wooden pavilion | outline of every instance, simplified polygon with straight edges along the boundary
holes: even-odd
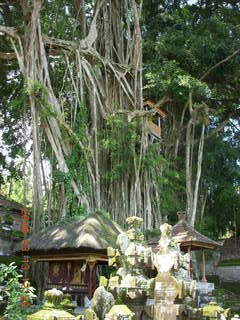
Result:
[[[52,226],[30,237],[30,249],[29,254],[34,262],[48,262],[48,271],[45,289],[57,288],[66,293],[70,293],[79,306],[84,306],[84,300],[86,297],[91,298],[98,282],[98,276],[103,265],[107,265],[108,261],[107,252],[107,247],[114,246],[119,233],[123,232],[120,226],[111,220],[100,214],[93,214],[80,221],[76,221],[65,225]]]
[[[167,116],[167,113],[161,106],[169,100],[163,101],[159,104],[155,101],[151,99],[145,99],[143,102],[143,106],[146,111],[153,111],[152,118],[147,120],[147,128],[151,137],[152,142],[153,141],[161,139],[162,133],[162,125],[161,123],[163,119]]]

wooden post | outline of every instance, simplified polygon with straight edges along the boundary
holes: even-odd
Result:
[[[192,263],[191,250],[191,246],[188,247],[189,261],[189,268],[188,273],[189,279],[191,279],[192,281],[193,277],[193,272]]]
[[[96,260],[92,261],[88,261],[89,270],[90,274],[89,278],[88,291],[88,298],[90,299],[92,298],[93,290],[93,277],[96,275],[93,275],[93,271],[95,266],[97,262]]]
[[[206,272],[205,259],[205,252],[203,248],[202,253],[202,278],[201,282],[207,282],[206,276]]]

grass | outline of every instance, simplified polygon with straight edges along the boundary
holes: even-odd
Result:
[[[228,260],[224,260],[219,263],[218,266],[240,266],[240,259],[232,259]]]
[[[18,265],[21,265],[22,263],[22,259],[21,257],[7,256],[0,256],[0,264],[7,264],[7,265],[13,262],[14,262]]]

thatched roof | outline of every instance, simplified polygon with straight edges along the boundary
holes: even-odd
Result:
[[[180,243],[181,249],[186,250],[189,246],[192,250],[205,249],[214,249],[221,246],[219,243],[203,235],[192,227],[185,221],[184,220],[180,220],[177,224],[173,226],[172,231],[172,235],[177,242]],[[150,246],[154,247],[153,248],[157,247],[158,243],[159,237],[157,238],[155,237],[148,242]]]
[[[197,231],[192,227],[186,222],[187,221],[182,220],[177,223],[177,224],[173,226],[172,233],[173,237],[180,243],[182,248],[185,247],[192,247],[192,249],[199,249],[203,248],[210,249],[214,249],[221,246],[219,243],[211,239]]]
[[[62,251],[68,249],[77,251],[86,250],[92,251],[96,250],[97,251],[106,250],[110,246],[114,246],[119,233],[123,232],[120,226],[111,220],[99,214],[91,214],[83,220],[74,222],[64,225],[52,226],[30,237],[30,251]]]

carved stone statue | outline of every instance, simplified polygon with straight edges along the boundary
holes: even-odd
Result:
[[[116,243],[117,249],[109,248],[108,253],[110,265],[115,265],[117,268],[117,276],[109,280],[109,286],[112,290],[116,288],[119,293],[119,289],[126,289],[126,294],[128,298],[132,299],[136,299],[140,297],[145,297],[146,299],[147,294],[148,278],[144,274],[144,268],[147,263],[151,264],[151,257],[152,253],[151,249],[147,247],[144,243],[144,236],[140,229],[143,221],[140,217],[132,216],[134,217],[129,217],[126,221],[129,227],[128,231],[119,235]]]
[[[174,320],[178,317],[181,319],[180,315],[187,312],[186,301],[192,301],[195,297],[195,286],[193,282],[189,281],[188,277],[189,263],[190,263],[189,256],[181,253],[179,244],[172,238],[172,228],[169,224],[165,223],[160,226],[161,236],[158,246],[158,252],[153,255],[153,263],[158,272],[155,282],[154,297],[155,301],[154,308],[155,309],[154,314],[158,320]]]
[[[153,256],[153,263],[156,268],[157,268],[158,272],[169,272],[173,269],[176,270],[180,269],[179,268],[180,251],[179,244],[172,238],[171,233],[172,228],[169,224],[165,223],[159,227],[162,233],[161,237],[158,244],[158,252],[154,255]]]

